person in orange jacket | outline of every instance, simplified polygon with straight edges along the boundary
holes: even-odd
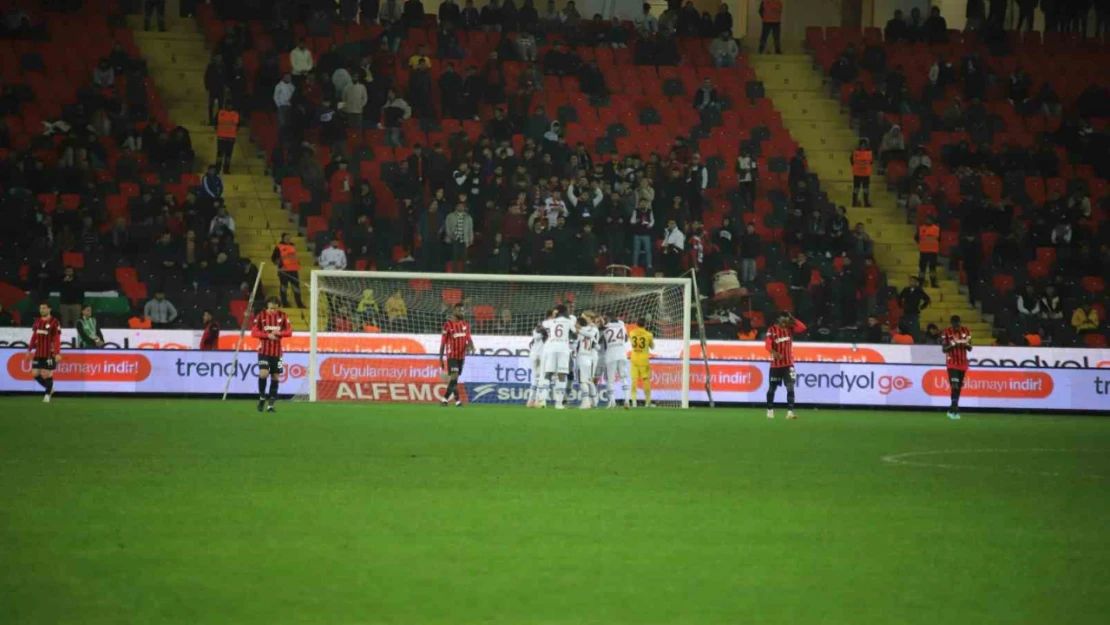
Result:
[[[850,160],[853,178],[853,194],[852,207],[860,207],[859,199],[862,194],[864,207],[871,207],[870,198],[870,180],[874,158],[868,139],[860,139],[859,146],[851,155]]]
[[[780,39],[781,33],[781,25],[783,9],[783,0],[761,0],[758,11],[763,23],[760,37],[759,48],[759,52],[763,53],[769,38],[774,37],[775,50],[776,54],[782,54]]]
[[[919,247],[919,269],[918,280],[923,284],[927,268],[930,275],[930,282],[933,288],[937,288],[938,284],[937,269],[941,231],[932,214],[926,214],[925,223],[919,226],[915,238]]]
[[[218,166],[222,161],[223,173],[230,174],[230,163],[236,141],[238,128],[240,121],[240,116],[231,103],[227,102],[223,104],[217,115],[217,149],[216,162]]]

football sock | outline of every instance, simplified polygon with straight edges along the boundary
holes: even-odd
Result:
[[[777,388],[777,384],[773,383],[769,383],[768,390],[766,396],[767,409],[769,410],[773,409],[774,405],[774,401],[775,395]]]
[[[644,390],[645,403],[651,403],[651,384],[650,380],[646,380],[642,381],[643,390]]]
[[[47,393],[51,393],[53,388],[54,382],[53,377],[49,378],[43,378],[43,385]]]
[[[457,386],[457,378],[455,379],[451,379],[447,387],[446,391],[445,398],[450,399],[452,395],[456,394]]]
[[[38,375],[37,374],[34,378],[34,379],[38,385],[45,389],[46,387],[45,379]]]
[[[258,380],[258,392],[260,400],[265,398],[266,390],[267,378],[263,378],[259,377]]]
[[[795,392],[793,387],[787,387],[787,398],[788,410],[793,411],[794,407],[795,399]]]
[[[953,411],[957,411],[959,406],[959,401],[961,390],[960,384],[952,385],[951,392],[952,407]]]
[[[273,400],[277,399],[278,393],[279,383],[279,379],[276,377],[270,377],[269,394],[269,398]]]
[[[564,382],[559,382],[556,386],[554,394],[555,402],[555,406],[562,406],[564,401],[565,396],[565,392]]]
[[[541,404],[546,402],[548,397],[548,389],[549,381],[545,380],[540,382],[538,386],[537,391],[536,401]]]

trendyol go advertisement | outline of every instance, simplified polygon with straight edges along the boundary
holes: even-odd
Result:
[[[65,355],[55,374],[59,394],[140,393],[182,396],[221,394],[229,374],[232,378],[231,393],[241,395],[255,395],[257,366],[254,353],[241,354],[237,363],[230,352],[131,350],[70,350]],[[804,404],[855,406],[941,407],[949,405],[948,375],[943,367],[932,365],[810,362],[797,365],[797,399]],[[960,404],[967,408],[1105,411],[1110,397],[1110,370],[1070,368],[1038,369],[1012,368],[974,368],[968,375]],[[319,398],[326,401],[361,401],[432,402],[441,399],[446,388],[436,356],[323,354],[320,359]],[[474,356],[468,359],[461,379],[468,402],[524,404],[531,381],[531,367],[527,358],[518,356]],[[768,363],[713,360],[709,368],[714,400],[721,404],[761,404],[765,398]],[[0,392],[37,392],[24,349],[0,348]],[[653,397],[663,400],[678,400],[680,361],[662,359],[653,363]],[[308,354],[292,353],[284,359],[283,393],[306,393]],[[706,402],[704,367],[691,367],[691,402]]]
[[[912,364],[943,365],[944,357],[938,346],[919,345],[812,343],[800,341],[795,346],[795,358],[802,362]],[[1073,368],[1110,368],[1110,349],[976,346],[971,355],[971,365],[983,367],[1016,367],[1040,369]],[[340,352],[350,354],[428,355],[439,353],[439,334],[408,335],[360,333],[319,333],[318,348],[321,352]],[[201,332],[185,330],[143,330],[109,329],[103,331],[109,349],[154,350],[187,350],[199,348]],[[741,361],[762,361],[770,359],[761,341],[708,341],[708,358],[716,360]],[[531,338],[527,336],[478,335],[475,339],[478,354],[493,356],[519,356],[527,354]],[[0,328],[0,347],[25,348],[30,335],[29,328]],[[682,341],[671,339],[656,339],[655,356],[663,358],[678,358],[682,352]],[[286,352],[307,352],[309,348],[309,333],[298,332],[283,342]],[[218,343],[221,350],[234,350],[239,340],[239,332],[223,332]],[[75,347],[76,332],[63,329],[63,351]],[[242,352],[254,352],[258,342],[249,336],[243,340]],[[691,344],[691,356],[696,359],[702,356],[702,347],[694,340]]]

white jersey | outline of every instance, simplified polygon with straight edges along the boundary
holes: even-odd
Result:
[[[530,352],[530,357],[534,359],[541,357],[543,352],[544,344],[544,335],[538,328],[533,331],[531,341],[529,348]]]
[[[628,341],[628,333],[624,321],[616,320],[606,324],[602,332],[605,346],[605,358],[607,361],[618,360],[625,360],[630,349]]]
[[[546,332],[546,339],[544,347],[544,353],[554,352],[559,353],[570,353],[570,345],[575,328],[574,322],[567,317],[555,317],[557,318],[547,320],[543,323],[543,327]]]
[[[586,325],[579,329],[578,333],[577,348],[575,353],[581,358],[593,358],[597,355],[600,336],[599,329],[592,325]]]

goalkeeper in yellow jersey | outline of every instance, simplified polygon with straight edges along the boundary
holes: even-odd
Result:
[[[642,318],[637,323],[638,327],[632,330],[629,334],[631,346],[632,391],[631,396],[632,406],[636,407],[637,395],[637,389],[642,385],[644,393],[644,407],[651,407],[651,382],[652,378],[651,365],[651,351],[654,347],[654,338],[651,332],[646,329],[647,321]]]

